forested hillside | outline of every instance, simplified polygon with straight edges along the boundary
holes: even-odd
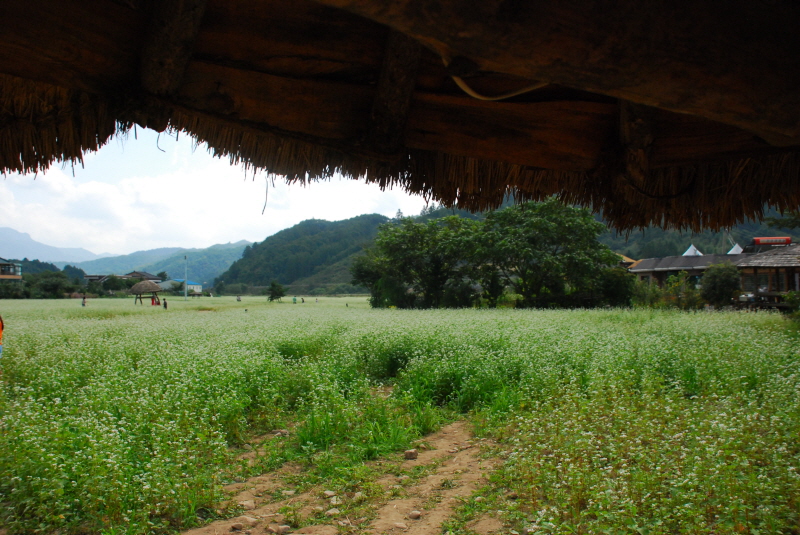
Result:
[[[139,251],[130,254],[76,263],[74,265],[82,269],[88,274],[110,274],[121,275],[142,268],[146,265],[162,260],[184,250],[183,248],[177,247],[170,247]]]
[[[359,252],[374,239],[378,225],[389,220],[383,215],[369,214],[342,221],[307,220],[273,235],[252,247],[246,247],[241,259],[237,261],[224,273],[216,279],[226,285],[237,284],[265,286],[275,279],[282,284],[290,284],[300,279],[309,277]]]
[[[161,272],[167,272],[170,278],[183,278],[186,265],[184,256],[188,255],[188,279],[200,283],[205,287],[211,286],[215,278],[227,269],[242,256],[242,252],[249,243],[243,240],[235,243],[219,244],[203,249],[190,249],[182,250],[167,258],[142,266],[142,270],[155,274]]]
[[[217,244],[204,249],[162,248],[136,252],[126,255],[78,263],[74,265],[89,274],[113,274],[120,275],[134,271],[144,271],[154,274],[164,271],[172,278],[184,278],[185,263],[184,256],[188,255],[188,271],[189,279],[201,283],[210,285],[214,279],[234,262],[240,258],[243,250],[248,243],[243,240],[235,243]]]

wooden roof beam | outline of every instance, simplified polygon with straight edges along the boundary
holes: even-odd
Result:
[[[387,40],[386,50],[373,104],[369,127],[364,139],[364,145],[373,152],[385,155],[389,158],[401,158],[404,153],[405,132],[416,82],[422,48],[419,42],[397,31],[390,31]]]
[[[161,96],[172,96],[176,94],[181,85],[206,8],[207,0],[159,0],[153,3],[148,35],[142,50],[140,70],[141,70],[141,85],[148,92]]]
[[[316,0],[322,4],[344,9],[414,36],[449,61],[461,56],[475,62],[482,70],[512,74],[607,95],[645,105],[703,117],[750,131],[777,146],[800,145],[800,65],[796,60],[800,52],[800,11],[792,1],[781,1],[765,3],[742,0],[723,2],[707,0],[566,0],[555,2],[540,0]]]

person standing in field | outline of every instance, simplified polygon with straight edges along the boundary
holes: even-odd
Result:
[[[86,296],[84,295],[82,299],[82,307],[85,307],[86,305]]]
[[[3,337],[4,323],[1,315],[0,317],[0,357],[2,357],[3,345]]]
[[[164,310],[167,310],[167,301],[166,297],[163,301],[163,306]]]

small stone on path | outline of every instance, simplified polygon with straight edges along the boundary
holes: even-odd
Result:
[[[323,493],[326,498],[331,498],[335,496],[336,496],[337,493],[335,491],[327,490],[323,492]]]
[[[282,495],[287,496],[292,496],[297,492],[294,490],[283,490],[282,493]]]
[[[256,508],[254,500],[245,500],[239,502],[239,506],[246,510],[252,510]]]
[[[240,531],[242,530],[244,526],[243,524],[244,523],[239,522],[231,524],[230,529],[232,531]]]
[[[409,449],[411,450],[406,450],[404,453],[404,458],[408,460],[412,460],[417,459],[418,455],[418,450],[416,449]]]
[[[242,516],[244,517],[240,517],[242,523],[249,527],[252,527],[258,524],[259,520],[255,518],[247,516]]]
[[[408,514],[408,517],[413,520],[417,520],[418,519],[422,516],[420,511],[414,510]]]
[[[338,509],[336,508],[332,508],[327,511],[324,513],[328,516],[332,517],[340,514],[342,512]]]
[[[400,529],[404,530],[408,530],[408,526],[404,523],[398,522],[399,523],[394,523],[394,527]]]
[[[342,499],[336,496],[334,496],[330,498],[329,503],[332,505],[338,505],[342,504]]]

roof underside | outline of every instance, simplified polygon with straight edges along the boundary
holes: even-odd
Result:
[[[136,125],[186,132],[219,156],[298,181],[325,179],[336,173],[418,193],[445,204],[474,210],[498,206],[509,193],[520,200],[559,195],[564,201],[593,207],[620,230],[653,225],[695,229],[728,227],[749,218],[760,218],[766,205],[789,211],[800,208],[800,69],[798,65],[800,9],[788,0],[765,3],[731,0],[722,13],[711,0],[640,0],[560,2],[501,0],[465,4],[456,0],[115,0],[4,0],[0,5],[0,171],[40,171],[57,161],[74,161]],[[467,94],[498,95],[522,88],[534,89],[501,101],[481,100]]]

